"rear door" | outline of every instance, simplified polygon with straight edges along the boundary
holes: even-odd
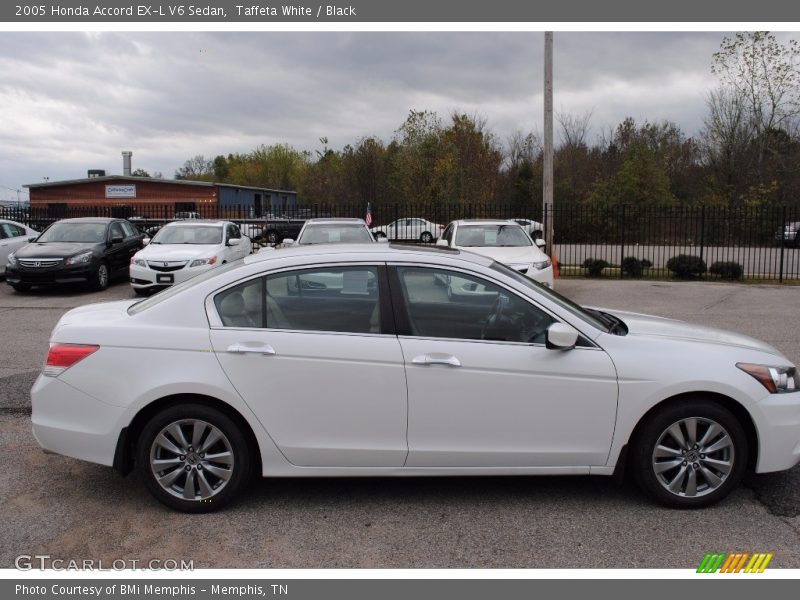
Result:
[[[384,267],[378,264],[289,270],[257,278],[220,292],[213,299],[212,327],[210,333],[213,349],[229,379],[260,420],[289,462],[299,466],[402,467],[407,454],[407,397],[404,366],[400,345],[394,333]]]

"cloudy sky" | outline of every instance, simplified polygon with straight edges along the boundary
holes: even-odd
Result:
[[[454,110],[481,114],[502,141],[514,130],[542,130],[542,32],[433,33],[320,33],[244,32],[60,33],[4,33],[0,45],[0,199],[17,199],[14,190],[26,183],[84,177],[90,167],[121,173],[120,150],[133,150],[133,167],[170,176],[191,156],[246,152],[260,144],[288,143],[299,149],[317,150],[324,135],[335,149],[374,134],[388,142],[411,108],[433,110],[445,117]],[[674,120],[691,136],[702,126],[705,93],[716,84],[710,72],[711,56],[718,48],[724,33],[555,33],[555,107],[565,113],[592,111],[593,135],[627,117]]]

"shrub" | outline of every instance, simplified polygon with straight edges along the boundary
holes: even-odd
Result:
[[[698,277],[707,271],[706,263],[698,256],[682,254],[671,258],[667,261],[667,269],[673,273],[677,278],[688,279]]]
[[[642,277],[643,271],[643,262],[637,258],[632,256],[628,256],[623,259],[621,264],[622,274],[630,277],[637,278]]]
[[[610,266],[608,262],[602,259],[587,258],[584,262],[582,266],[587,269],[589,277],[601,277],[603,269]]]
[[[720,261],[712,264],[709,269],[710,273],[718,276],[723,279],[730,280],[740,280],[743,276],[743,267],[739,263],[731,261]]]
[[[654,265],[653,264],[650,260],[646,259],[642,259],[641,262],[642,267],[645,268],[650,268]]]

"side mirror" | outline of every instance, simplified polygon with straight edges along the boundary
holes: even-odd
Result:
[[[534,243],[538,248],[543,249],[546,247],[546,241],[542,238],[538,238],[534,240]]]
[[[291,238],[284,238],[283,242],[282,242],[284,246],[289,246],[294,244],[295,242],[295,240]]]
[[[389,239],[383,236],[379,236],[376,240],[377,243],[387,243],[388,245]]]
[[[436,246],[449,247],[449,243],[446,239],[440,238],[436,241]]]
[[[241,244],[241,238],[229,238],[228,243],[229,246],[237,246]]]
[[[151,239],[147,237],[146,237],[142,239],[143,246],[149,245],[148,244],[150,243]]]
[[[577,342],[579,334],[575,329],[568,325],[556,322],[550,325],[546,332],[546,348],[557,350],[569,350],[574,348]]]

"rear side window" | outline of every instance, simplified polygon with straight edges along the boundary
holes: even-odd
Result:
[[[370,266],[337,267],[285,272],[266,276],[266,323],[268,328],[316,331],[326,331],[356,333],[381,333],[381,325],[378,286],[378,268]]]
[[[214,300],[217,311],[224,326],[238,328],[263,328],[266,320],[264,298],[264,278],[257,278],[228,289],[216,296]]]

